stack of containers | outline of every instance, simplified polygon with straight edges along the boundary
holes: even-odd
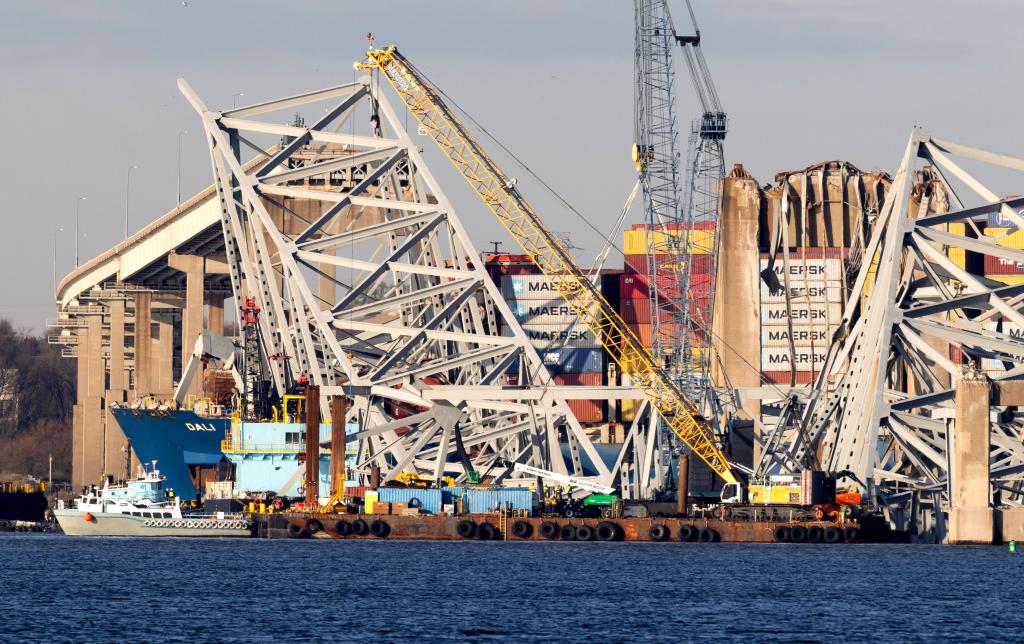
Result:
[[[1002,216],[1001,212],[997,211],[989,214],[986,227],[983,232],[986,237],[996,237],[998,245],[1020,250],[1024,250],[1024,231],[1015,227],[1011,220]],[[1024,263],[987,255],[984,258],[984,273],[987,278],[1010,285],[1024,284]],[[987,329],[1019,338],[1024,337],[1024,329],[1004,316],[1000,316],[997,320],[990,321],[985,325]],[[1006,364],[1001,361],[988,358],[982,360],[982,370],[991,372],[1006,371]],[[1019,212],[1024,217],[1024,208]],[[954,360],[960,356],[953,355]]]
[[[654,339],[654,322],[648,272],[648,261],[650,256],[668,283],[678,280],[670,274],[682,269],[677,264],[677,255],[658,253],[659,249],[668,246],[685,233],[691,252],[692,268],[690,272],[689,306],[691,318],[699,322],[711,321],[711,301],[709,297],[713,284],[710,252],[714,243],[714,223],[695,223],[692,228],[684,229],[677,225],[655,226],[635,224],[623,234],[624,270],[619,279],[619,312],[625,322],[645,347],[652,348]],[[682,329],[672,328],[678,316],[663,308],[658,313],[657,323],[663,334],[680,334]],[[619,419],[623,422],[633,422],[640,405],[640,400],[621,400]],[[695,351],[706,351],[706,339],[701,333],[696,339]],[[664,294],[672,298],[679,297],[678,293],[669,290]],[[627,376],[623,375],[622,386],[631,385]]]
[[[648,258],[652,257],[659,273],[664,274],[668,283],[676,280],[668,275],[683,269],[677,265],[678,258],[672,254],[657,253],[659,249],[674,244],[673,239],[685,234],[691,251],[690,283],[688,297],[691,318],[699,322],[711,321],[711,301],[709,297],[713,284],[710,253],[714,240],[714,223],[694,223],[692,228],[684,229],[677,225],[655,226],[636,224],[624,232],[624,272],[620,279],[620,314],[645,347],[652,347],[654,323],[651,307],[651,290],[648,273]],[[671,327],[673,320],[678,317],[669,311],[661,310],[657,322],[663,333],[680,333]],[[702,333],[696,340],[697,347],[702,349],[707,345]],[[679,294],[670,290],[664,295],[675,299]]]
[[[797,384],[810,384],[823,365],[831,340],[841,318],[844,295],[844,261],[846,248],[793,249],[789,254],[789,306],[784,291],[774,295],[764,282],[760,283],[761,353],[761,373],[767,381],[779,384],[790,384],[792,364],[796,367]],[[773,266],[780,285],[785,283],[783,258],[780,252]],[[769,254],[761,253],[760,270],[767,269]],[[792,323],[792,348],[790,341],[790,318]]]
[[[604,383],[605,363],[601,339],[582,322],[546,277],[534,269],[531,273],[498,273],[502,293],[514,316],[537,351],[556,385],[601,387]],[[602,423],[605,418],[605,400],[573,399],[567,403],[581,423]],[[508,384],[523,384],[518,381],[519,369],[515,367],[508,377]],[[503,321],[501,331],[503,335],[512,335],[511,331]],[[488,271],[495,277],[494,268]]]

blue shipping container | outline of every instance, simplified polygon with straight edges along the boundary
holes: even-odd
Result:
[[[478,513],[491,513],[499,511],[503,507],[509,511],[519,510],[532,517],[534,501],[534,495],[532,491],[526,488],[492,488],[486,489],[464,488],[445,488],[444,492],[450,494],[450,502],[461,506],[461,512]]]
[[[1011,219],[1003,215],[1001,208],[987,214],[987,225],[991,227],[1008,227],[1013,228],[1016,226]],[[1022,216],[1024,216],[1024,209],[1020,209],[1016,212]]]
[[[377,489],[379,502],[411,504],[412,500],[416,500],[423,511],[433,514],[439,514],[442,510],[442,490],[434,488],[429,489],[423,488],[390,488],[386,487]]]
[[[541,359],[548,372],[553,375],[603,372],[604,362],[604,351],[599,349],[565,348],[559,350],[539,351]],[[518,373],[520,359],[518,355],[508,370],[509,373]]]

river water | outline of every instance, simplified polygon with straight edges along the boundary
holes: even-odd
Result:
[[[135,539],[70,538],[62,535],[0,534],[0,641],[9,642],[378,642],[382,641],[651,642],[700,640],[750,642],[847,642],[1020,641],[1024,634],[1024,553],[1010,554],[1006,548],[884,545],[426,542],[394,541]]]

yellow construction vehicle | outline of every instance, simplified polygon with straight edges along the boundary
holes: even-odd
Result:
[[[726,483],[738,483],[730,464],[719,447],[712,427],[678,385],[656,362],[650,353],[575,261],[563,244],[544,223],[515,187],[515,181],[499,169],[442,99],[440,94],[393,45],[384,49],[367,51],[365,60],[354,63],[356,69],[381,71],[427,134],[432,138],[477,194],[573,309],[581,322],[599,337],[624,374],[629,376],[671,430]]]
[[[426,488],[430,486],[433,481],[415,472],[404,471],[395,476],[394,480],[406,487]],[[442,481],[445,487],[454,487],[455,483],[455,478],[448,476],[444,476]]]

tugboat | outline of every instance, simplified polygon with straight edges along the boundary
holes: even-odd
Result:
[[[116,485],[108,476],[101,488],[93,486],[72,502],[71,508],[60,502],[53,512],[63,532],[73,536],[145,536],[168,537],[247,537],[251,535],[250,522],[240,515],[226,515],[220,512],[215,515],[183,514],[179,497],[168,498],[162,487],[166,478],[159,473],[154,460],[149,467],[141,468],[135,478]]]

